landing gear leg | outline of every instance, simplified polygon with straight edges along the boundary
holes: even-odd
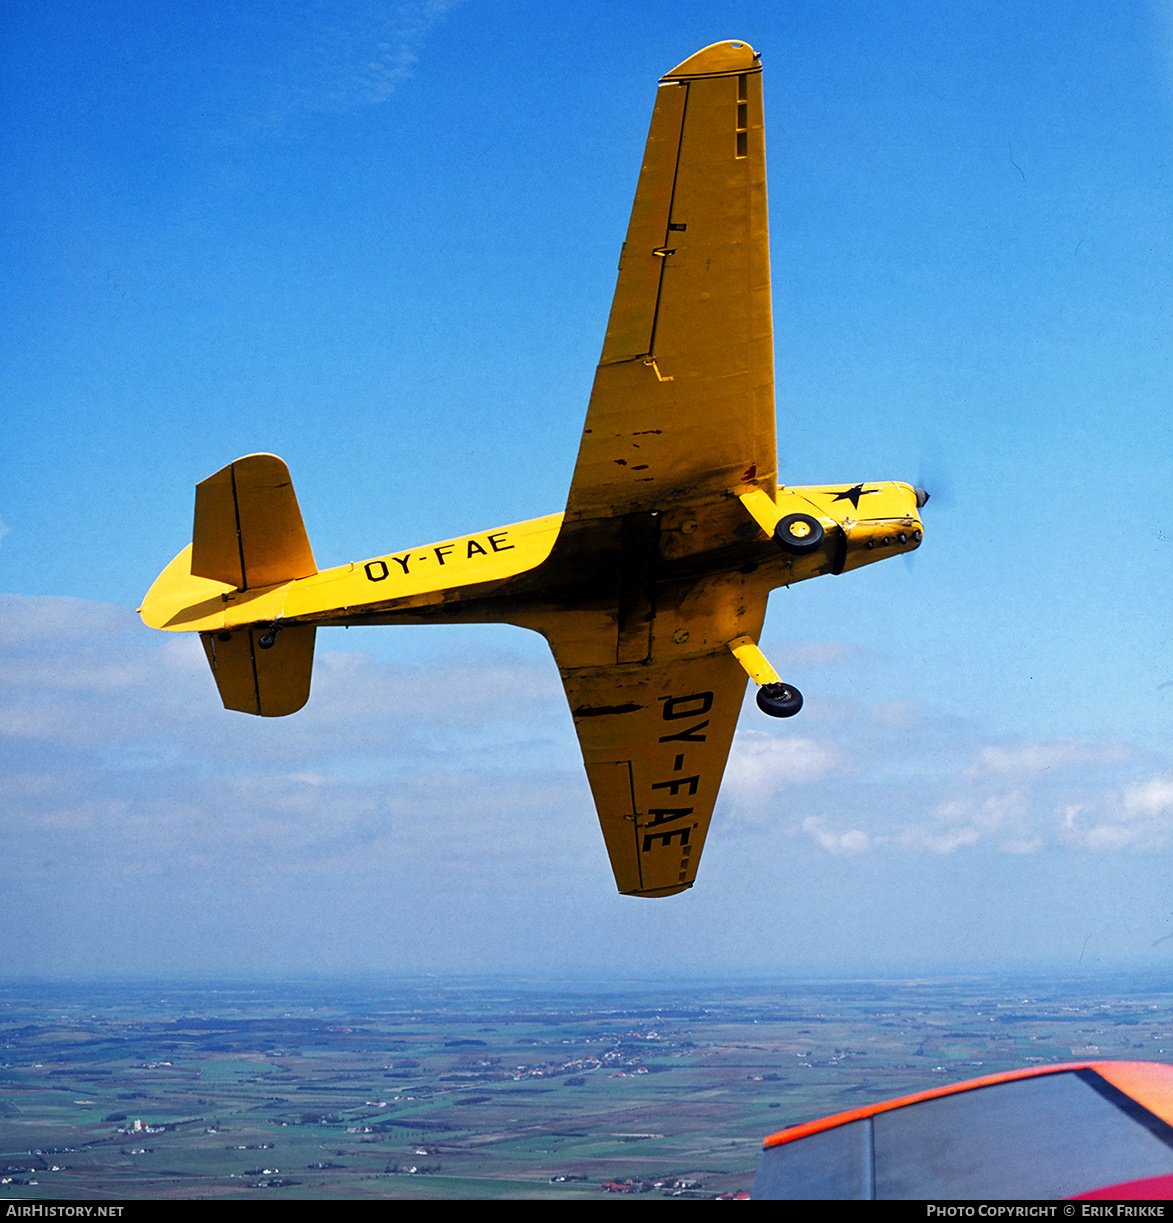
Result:
[[[804,702],[801,693],[793,686],[782,682],[774,669],[750,637],[742,636],[728,643],[728,647],[747,674],[759,687],[756,698],[759,709],[772,717],[791,717],[798,713]]]

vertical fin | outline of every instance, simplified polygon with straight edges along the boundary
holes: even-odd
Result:
[[[193,533],[192,574],[223,582],[242,590],[266,586],[313,575],[317,569],[286,463],[275,455],[255,454],[236,460],[197,485]]]

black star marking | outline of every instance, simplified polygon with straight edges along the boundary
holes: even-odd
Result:
[[[860,483],[852,488],[838,494],[834,497],[834,501],[845,500],[850,500],[854,509],[858,509],[859,499],[861,496],[873,493],[879,493],[879,489],[865,490]]]

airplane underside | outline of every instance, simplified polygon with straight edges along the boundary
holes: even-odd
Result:
[[[263,453],[238,459],[197,485],[192,543],[160,575],[139,609],[147,625],[199,633],[225,707],[266,717],[292,714],[309,700],[316,628],[347,625],[503,622],[545,635],[559,667],[616,881],[623,894],[666,896],[692,885],[749,678],[758,686],[758,707],[777,718],[797,714],[803,697],[777,675],[758,647],[769,591],[817,576],[839,574],[920,546],[925,493],[899,482],[790,488],[777,485],[761,61],[748,43],[729,41],[703,49],[661,78],[602,351],[564,512],[318,571],[285,462]]]

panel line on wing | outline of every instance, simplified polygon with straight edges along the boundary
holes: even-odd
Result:
[[[656,363],[656,335],[663,292],[665,270],[671,253],[667,251],[670,236],[673,231],[673,213],[679,176],[685,129],[687,121],[690,85],[686,82],[682,85],[685,91],[678,136],[672,184],[665,223],[664,239],[660,249],[666,252],[661,261],[656,301],[653,313],[648,352],[644,356],[651,365],[660,381],[671,380],[662,375]]]

